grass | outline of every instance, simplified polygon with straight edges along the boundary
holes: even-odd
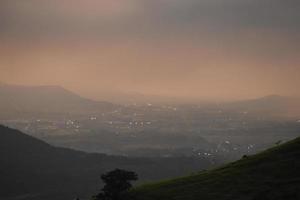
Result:
[[[290,200],[300,199],[300,137],[292,141],[270,149],[259,154],[247,157],[240,160],[213,170],[205,171],[190,176],[144,185],[137,187],[131,191],[139,200],[228,200],[232,200],[236,199],[243,200]]]

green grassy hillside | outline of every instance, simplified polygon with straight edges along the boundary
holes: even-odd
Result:
[[[209,171],[204,171],[197,174],[186,177],[176,179],[142,186],[136,188],[132,191],[137,197],[138,200],[222,200],[293,200],[300,199],[300,138],[253,156],[246,157],[238,161],[217,169]]]

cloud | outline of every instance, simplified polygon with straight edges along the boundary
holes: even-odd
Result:
[[[258,29],[272,29],[280,31],[284,30],[293,33],[298,32],[300,28],[298,21],[300,17],[300,2],[296,0],[228,0],[150,0],[101,0],[97,1],[93,0],[28,0],[24,1],[12,0],[1,0],[1,30],[21,34],[46,34],[50,35],[63,34],[111,34],[146,34],[157,33],[161,34],[173,31],[181,32],[184,28],[190,31],[208,30],[206,31],[236,31],[247,28]]]

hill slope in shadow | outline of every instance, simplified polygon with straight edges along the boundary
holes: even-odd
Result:
[[[77,196],[84,198],[90,197],[98,191],[100,187],[100,175],[107,171],[117,168],[134,171],[138,173],[141,181],[158,180],[164,178],[168,178],[183,175],[198,169],[203,169],[212,165],[208,159],[180,158],[130,158],[118,156],[109,156],[102,154],[91,154],[69,149],[55,147],[16,130],[0,126],[0,199],[11,200],[59,200],[72,199]]]

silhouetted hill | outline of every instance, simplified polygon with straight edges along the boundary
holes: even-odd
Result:
[[[271,96],[266,96],[261,98],[241,101],[230,103],[223,105],[222,106],[223,109],[228,110],[250,114],[255,114],[253,115],[261,114],[266,116],[281,117],[296,117],[300,116],[300,98],[294,97],[288,97],[276,95],[269,95]]]
[[[129,158],[118,156],[109,156],[102,154],[90,154],[63,148],[58,148],[15,130],[0,126],[0,199],[11,200],[59,200],[72,199],[77,195],[80,197],[91,197],[100,187],[100,175],[105,172],[117,168],[131,170],[138,173],[141,181],[154,180],[173,177],[181,175],[211,166],[210,160],[206,159],[184,158],[151,158],[147,159],[141,158]]]
[[[238,161],[214,170],[200,172],[199,174],[158,183],[139,187],[134,190],[138,200],[199,200],[287,200],[295,200],[300,199],[300,138],[295,140],[253,156],[246,157]]]
[[[47,114],[56,113],[86,113],[101,112],[114,109],[116,106],[110,103],[104,102],[99,102],[83,98],[59,86],[18,86],[14,85],[0,84],[0,113],[15,113],[19,114],[26,113],[49,113]]]

